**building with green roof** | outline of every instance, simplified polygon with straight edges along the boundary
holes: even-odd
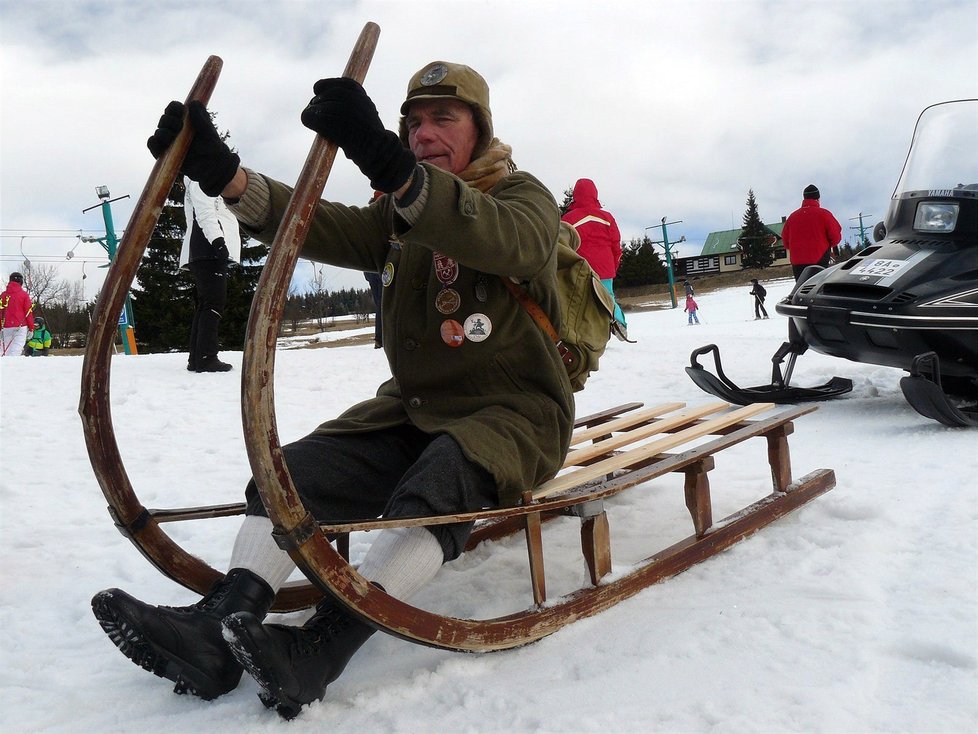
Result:
[[[713,232],[708,235],[699,256],[683,258],[677,269],[683,271],[677,274],[683,277],[738,271],[743,269],[738,241],[743,232],[742,228]],[[772,266],[788,265],[789,261],[786,250],[781,242],[781,234],[784,224],[784,218],[775,224],[764,224],[765,229],[771,234],[775,258]]]

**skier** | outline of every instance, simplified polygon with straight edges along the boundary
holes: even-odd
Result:
[[[687,295],[686,298],[684,311],[688,312],[688,325],[700,324],[697,314],[698,306],[692,295]]]
[[[48,356],[52,341],[52,336],[50,332],[47,328],[43,317],[37,317],[35,320],[35,327],[32,335],[25,348],[27,356]]]
[[[750,294],[754,299],[754,304],[755,320],[764,319],[768,319],[769,317],[764,305],[766,294],[766,290],[756,279],[751,279],[752,287]]]
[[[337,144],[383,196],[365,208],[320,202],[302,257],[382,275],[384,346],[394,376],[371,397],[282,450],[305,508],[320,521],[447,514],[518,502],[522,490],[555,476],[567,453],[575,414],[571,383],[555,345],[509,292],[501,278],[519,279],[552,320],[557,318],[556,247],[560,215],[552,195],[534,176],[516,170],[509,147],[494,138],[487,83],[468,66],[439,61],[426,65],[410,79],[397,134],[387,131],[363,87],[349,78],[319,80],[301,123]],[[320,699],[374,630],[329,596],[302,627],[262,623],[276,592],[295,567],[272,537],[273,528],[253,480],[246,489],[247,513],[232,548],[228,574],[198,603],[176,608],[152,606],[114,588],[94,596],[92,609],[106,633],[133,662],[177,683],[174,690],[212,699],[235,688],[245,667],[262,689],[261,699],[289,719],[305,704]],[[204,106],[191,102],[187,111],[195,132],[182,168],[210,196],[222,194],[248,235],[271,243],[291,195],[288,186],[239,165],[239,158],[220,139]],[[472,523],[381,530],[357,569],[361,576],[397,599],[407,600],[464,548]],[[147,144],[158,157],[181,130],[185,106],[172,101]]]
[[[32,312],[33,304],[29,295],[23,288],[23,275],[18,272],[12,272],[5,290],[0,295],[0,342],[0,356],[23,356],[28,333],[34,331],[35,323]]]

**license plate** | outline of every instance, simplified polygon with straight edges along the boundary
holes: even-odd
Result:
[[[876,259],[871,259],[862,263],[848,273],[853,276],[888,277],[894,276],[902,270],[910,265],[910,261],[906,260]]]

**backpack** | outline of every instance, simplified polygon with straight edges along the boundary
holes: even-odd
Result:
[[[611,335],[614,322],[614,300],[587,261],[576,252],[581,242],[576,229],[561,221],[558,233],[557,248],[557,278],[558,300],[561,316],[559,333],[539,305],[521,288],[505,277],[501,280],[556,344],[575,392],[582,390],[590,373],[596,370]]]

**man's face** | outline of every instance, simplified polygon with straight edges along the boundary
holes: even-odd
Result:
[[[406,119],[409,146],[419,162],[426,162],[454,174],[460,174],[471,162],[479,132],[469,105],[458,100],[446,99],[419,100],[411,104]]]

